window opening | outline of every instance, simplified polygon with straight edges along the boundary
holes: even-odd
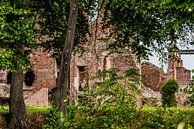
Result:
[[[79,74],[79,91],[83,91],[84,84],[85,86],[87,82],[85,81],[87,81],[86,78],[88,74],[87,69],[86,71],[86,66],[78,66]]]
[[[10,72],[8,72],[7,77],[7,84],[11,84],[12,77],[12,73]]]
[[[29,70],[25,73],[24,81],[26,86],[32,86],[33,83],[35,79],[35,77],[34,73],[31,69]]]

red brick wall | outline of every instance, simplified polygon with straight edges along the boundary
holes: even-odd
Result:
[[[29,57],[30,57],[30,63],[33,71],[35,75],[35,80],[32,86],[26,86],[24,82],[23,84],[24,84],[23,88],[24,98],[27,105],[48,105],[48,90],[56,86],[56,76],[55,61],[48,52],[43,51],[43,49],[39,48],[40,49],[33,50]],[[6,70],[4,71],[0,71],[0,78],[1,82],[0,82],[2,87],[0,88],[1,94],[0,92],[0,97],[9,97],[9,90],[10,86],[6,84],[7,71]]]
[[[179,85],[182,86],[188,86],[190,82],[191,78],[191,74],[190,71],[183,67],[176,67],[176,80],[177,80]]]
[[[46,52],[43,51],[43,49],[36,49],[38,50],[34,50],[30,55],[30,60],[34,74],[35,74],[35,82],[33,83],[33,87],[37,89],[44,88],[48,88],[50,89],[56,86],[56,73],[55,66],[56,64],[54,58],[52,58],[50,54]]]
[[[166,78],[166,74],[158,67],[152,64],[142,64],[141,69],[141,76],[142,80],[141,80],[142,82],[145,86],[150,88],[155,91],[159,91],[162,85],[163,85]]]
[[[128,68],[135,68],[139,70],[138,64],[134,58],[135,57],[131,54],[130,53],[126,54],[127,53],[121,54],[121,53],[119,54],[117,53],[109,55],[108,56],[107,51],[103,51],[103,49],[97,49],[98,52],[97,55],[94,53],[91,52],[93,51],[84,52],[82,56],[79,56],[79,54],[77,54],[72,57],[71,64],[71,68],[70,72],[71,76],[70,80],[71,86],[71,94],[75,97],[77,93],[74,92],[79,92],[78,85],[78,79],[79,81],[78,74],[79,74],[77,66],[85,66],[86,68],[87,73],[89,77],[90,78],[96,75],[96,72],[112,68],[117,68],[121,70],[122,71],[127,69]],[[94,80],[89,80],[89,82],[88,82],[90,86],[94,85],[95,83],[102,80],[98,79],[100,80],[92,81]],[[103,48],[102,46],[101,48]]]
[[[31,54],[30,55],[30,61],[32,68],[33,71],[35,75],[35,80],[32,86],[30,87],[28,87],[24,85],[24,95],[25,103],[28,105],[48,105],[48,91],[56,86],[56,66],[55,59],[51,57],[51,55],[47,52],[45,52],[42,48],[38,48],[40,49],[33,50]]]
[[[138,69],[138,62],[136,62],[132,54],[128,53],[129,54],[115,54],[112,56],[111,57],[111,66],[115,68],[119,68],[120,70],[124,70],[128,68],[134,68]]]
[[[42,89],[35,91],[37,92],[30,91],[27,93],[25,93],[27,91],[24,91],[24,95],[25,103],[27,105],[37,105],[41,106],[40,105],[44,106],[48,105],[48,88],[40,88]]]

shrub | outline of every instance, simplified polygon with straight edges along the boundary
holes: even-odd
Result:
[[[60,113],[56,107],[51,107],[46,114],[46,119],[47,117],[46,121],[47,119],[47,124],[43,125],[43,128],[46,129],[59,129],[63,128],[62,125],[63,127],[62,121],[60,119]]]
[[[187,98],[185,102],[185,105],[189,106],[194,107],[194,86],[192,85],[193,86],[189,86],[185,88],[184,88],[183,92],[184,90],[184,92],[187,96]]]
[[[187,98],[185,102],[185,106],[186,105],[194,107],[194,82],[193,84],[194,80],[194,76],[192,76],[192,81],[191,85],[186,87],[185,89],[184,87],[184,93],[188,94],[187,95]],[[194,73],[194,69],[193,68],[192,73]]]
[[[132,85],[125,84],[125,85],[120,81],[124,78],[117,75],[117,70],[115,69],[110,69],[112,70],[107,70],[102,73],[98,73],[98,77],[101,77],[101,75],[106,75],[106,79],[102,82],[97,84],[92,88],[88,88],[86,85],[85,87],[83,96],[79,99],[78,100],[79,105],[71,104],[73,103],[68,104],[68,107],[66,116],[65,121],[60,121],[60,115],[56,108],[51,109],[48,115],[48,124],[44,126],[44,128],[49,129],[67,129],[71,128],[78,129],[88,129],[115,128],[113,129],[119,128],[126,129],[130,128],[131,125],[136,115],[136,105],[134,99],[134,97],[128,93],[127,93],[125,88]],[[129,75],[133,75],[132,73]],[[131,77],[130,80],[132,80]],[[134,84],[134,79],[133,82]]]
[[[169,107],[176,106],[177,103],[176,100],[175,92],[177,92],[179,87],[177,82],[175,81],[177,80],[171,79],[167,81],[162,88],[160,92],[162,96],[162,105],[165,107]]]
[[[193,114],[187,115],[185,115],[185,112],[181,112],[180,109],[170,109],[159,107],[157,107],[155,111],[153,111],[150,113],[144,112],[145,118],[143,120],[139,121],[139,124],[138,129],[177,129],[178,126],[181,122],[185,124],[184,128],[188,128],[191,127],[192,121],[190,117]]]

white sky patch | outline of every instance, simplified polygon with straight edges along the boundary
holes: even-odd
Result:
[[[183,60],[183,67],[184,67],[189,70],[190,70],[194,69],[194,55],[181,55],[181,59]],[[159,62],[159,58],[157,57],[152,56],[151,58],[150,56],[150,61],[148,61],[154,64],[159,67],[161,67],[161,63]],[[167,69],[167,64],[165,64],[164,66],[164,70],[166,73]],[[194,73],[191,74],[194,75]]]

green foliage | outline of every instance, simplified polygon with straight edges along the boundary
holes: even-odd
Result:
[[[53,1],[44,0],[38,1],[40,0],[34,0],[31,5],[37,14],[37,16],[42,19],[37,23],[39,24],[39,28],[38,33],[40,34],[39,39],[41,42],[41,46],[45,48],[47,49],[45,50],[51,51],[52,55],[56,58],[58,63],[60,60],[61,52],[62,52],[65,41],[65,35],[67,31],[67,26],[70,8],[70,0],[51,0]],[[89,34],[89,27],[88,22],[89,24],[89,19],[88,17],[92,15],[93,9],[95,5],[94,4],[95,0],[90,0],[84,1],[86,0],[81,0],[79,5],[77,23],[76,27],[76,31],[74,45],[74,50],[78,51],[83,49],[82,45],[87,41],[86,34]],[[43,39],[42,41],[41,37],[42,35],[44,36],[45,35],[49,37],[49,39]]]
[[[156,127],[164,127],[161,129],[167,129],[171,127],[173,127],[170,129],[172,129],[177,126],[180,122],[184,122],[186,126],[185,128],[189,129],[193,129],[191,128],[194,127],[194,109],[192,108],[167,108],[166,110],[158,107],[145,107],[138,109],[137,107],[138,114],[134,119],[132,123],[130,123],[130,128],[137,129],[142,129],[143,127],[149,129],[156,129]],[[69,123],[65,122],[67,123],[66,127],[62,127],[60,125],[61,121],[55,122],[57,121],[59,117],[59,113],[56,113],[56,108],[43,106],[41,107],[31,106],[33,107],[27,107],[28,121],[28,123],[32,129],[42,128],[40,126],[44,124],[45,129],[53,129],[61,127],[62,128],[59,129],[67,128],[68,123],[74,125],[72,124],[76,121],[70,121],[70,119],[73,119],[75,114],[78,109],[76,105],[71,104],[68,108],[69,114],[68,113],[69,119]],[[1,123],[3,122],[6,124],[5,120],[9,118],[9,115],[4,114],[8,114],[9,110],[8,107],[2,106],[0,108],[0,113],[1,119],[0,126],[3,127]],[[92,113],[92,107],[91,107],[86,111],[91,110]],[[119,114],[123,117],[124,114]],[[82,117],[81,116],[77,117],[77,119]],[[53,123],[51,128],[51,121]],[[156,114],[161,114],[159,118],[159,115]],[[64,121],[63,123],[62,121],[63,125],[64,126]],[[55,126],[54,123],[55,123],[57,124]],[[2,118],[6,117],[5,118],[5,119]],[[83,119],[78,119],[81,120]],[[155,122],[150,122],[153,121]]]
[[[48,115],[48,124],[43,127],[49,129],[57,128],[66,129],[72,128],[87,129],[104,128],[123,129],[127,129],[132,127],[135,128],[141,128],[164,129],[176,129],[180,122],[185,122],[187,128],[192,122],[192,118],[183,111],[181,111],[178,109],[172,109],[162,108],[158,107],[153,110],[141,110],[137,113],[137,108],[134,100],[134,96],[126,92],[127,85],[121,81],[125,78],[118,75],[118,70],[113,68],[114,69],[107,70],[97,73],[97,76],[93,79],[97,79],[105,77],[105,81],[95,84],[97,85],[91,88],[86,86],[83,94],[78,100],[78,105],[71,103],[68,104],[68,113],[67,113],[64,121],[60,119],[60,114],[55,108],[51,109]],[[126,80],[133,80],[134,78],[133,76],[138,74],[132,74],[134,70],[128,70],[126,75],[131,75],[127,77],[125,76]],[[168,84],[175,84],[174,81],[169,80]],[[170,93],[177,91],[172,89],[171,89]],[[135,81],[130,81],[131,84]]]
[[[88,106],[90,105],[76,105],[72,104],[68,105],[68,113],[66,117],[65,121],[60,121],[59,117],[61,113],[57,112],[49,112],[54,114],[49,116],[48,123],[49,121],[48,125],[43,126],[48,129],[49,128],[58,128],[60,129],[65,128],[69,129],[70,128],[92,129],[99,128],[129,128],[136,114],[136,107],[131,104],[130,100],[127,101],[129,102],[122,102],[121,98],[117,99],[114,103],[105,104],[101,105]]]
[[[47,112],[49,112],[47,111],[51,109],[51,107],[49,106],[27,106],[26,109],[27,112],[30,113],[40,113],[45,114]],[[7,106],[0,106],[0,114],[5,113],[9,113],[9,107]]]
[[[60,111],[59,113],[58,108],[54,107],[51,108],[51,110],[50,108],[46,114],[46,117],[50,119],[47,119],[47,120],[49,124],[50,125],[44,125],[43,128],[48,129],[61,129],[63,127],[62,123],[63,123],[60,119]]]
[[[29,48],[34,48],[35,46],[35,38],[36,36],[34,26],[36,20],[35,19],[30,16],[32,16],[32,12],[30,8],[28,8],[28,4],[27,2],[23,2],[19,0],[20,1],[0,1],[0,16],[1,14],[0,23],[0,62],[1,60],[0,68],[5,68],[14,70],[16,65],[23,68],[27,67],[28,63],[27,56],[28,56]],[[22,4],[23,6],[20,5]]]
[[[65,39],[65,35],[67,31],[67,21],[69,16],[70,4],[70,0],[54,0],[50,1],[46,0],[36,0],[24,1],[20,0],[14,1],[10,0],[6,1],[2,0],[0,3],[0,16],[1,14],[0,23],[0,47],[4,52],[0,53],[0,58],[1,62],[0,67],[5,67],[9,69],[14,69],[13,62],[15,62],[24,68],[29,64],[27,57],[31,49],[27,48],[32,48],[40,46],[45,48],[51,52],[58,62],[60,61],[60,57],[64,43]],[[89,16],[93,15],[96,0],[88,0],[86,1],[80,1],[78,17],[76,30],[74,47],[76,50],[81,49],[82,44],[87,40],[85,35],[89,33],[89,24],[88,26],[89,20]],[[25,52],[23,54],[20,50],[25,48]],[[42,39],[45,37],[46,35],[46,39]]]
[[[185,88],[183,90],[184,93],[187,94],[187,98],[185,102],[185,105],[192,106],[193,108],[194,104],[194,88],[193,84],[194,80],[194,76],[192,76],[192,82],[190,86],[188,86]],[[192,73],[194,73],[194,70],[192,70]]]
[[[146,114],[146,112],[145,112],[144,116],[146,118],[139,122],[139,127],[137,128],[144,129],[177,129],[179,123],[184,122],[185,122],[185,128],[188,127],[190,127],[192,123],[190,122],[192,122],[191,117],[190,119],[191,114],[189,115],[185,115],[185,113],[181,112],[180,109],[169,109],[158,107],[156,109],[150,113]]]
[[[162,96],[162,105],[165,107],[169,107],[176,106],[177,101],[176,103],[175,91],[176,92],[177,92],[179,88],[178,83],[175,81],[177,80],[171,79],[167,81],[162,88],[160,92]]]
[[[185,105],[190,106],[194,106],[194,89],[193,85],[191,86],[189,86],[185,88],[183,89],[185,90],[183,90],[185,94],[186,92],[187,98],[185,102]]]
[[[144,98],[143,96],[142,101],[142,105],[145,106],[157,106],[159,104],[157,104],[159,101],[160,100],[156,100],[158,99],[153,97],[149,98]]]
[[[120,105],[115,105],[115,107],[109,105],[98,107],[98,108],[94,106],[79,106],[74,104],[70,104],[68,107],[68,113],[66,118],[65,121],[60,121],[59,117],[60,113],[56,112],[56,108],[50,110],[49,114],[46,116],[48,117],[47,121],[48,121],[47,125],[43,125],[45,129],[54,129],[52,128],[61,129],[65,129],[74,128],[85,129],[108,128],[126,129],[130,128],[137,129],[177,129],[178,125],[182,122],[185,123],[185,128],[192,129],[193,126],[194,128],[193,117],[193,109],[189,109],[169,108],[153,107],[149,107],[145,109],[139,109],[138,113],[133,111],[126,107],[124,107],[129,105],[118,104]]]
[[[152,51],[155,50],[158,55],[164,57],[160,59],[163,60],[166,55],[166,50],[172,42],[176,44],[176,46],[179,42],[181,46],[186,43],[194,42],[193,41],[188,34],[188,31],[192,33],[193,27],[194,15],[193,15],[194,1],[183,1],[177,0],[179,1],[165,0],[145,0],[141,1],[137,0],[106,0],[105,11],[104,27],[111,27],[113,30],[111,36],[116,40],[114,40],[108,44],[110,49],[113,51],[123,51],[123,49],[130,49],[140,57],[144,58],[148,58],[148,56],[153,54]]]
[[[102,82],[95,85],[97,86],[91,88],[87,87],[86,88],[84,94],[77,100],[79,104],[78,105],[72,104],[73,103],[68,104],[68,112],[67,114],[64,122],[59,123],[57,122],[60,122],[59,117],[59,113],[57,112],[52,112],[52,114],[49,118],[49,124],[44,126],[47,128],[53,128],[57,126],[57,127],[64,128],[79,128],[84,129],[107,128],[121,128],[125,129],[129,128],[133,121],[136,115],[136,105],[133,96],[126,92],[127,85],[122,85],[124,84],[120,82],[122,77],[117,76],[117,70],[115,69],[110,69],[97,74],[97,78],[101,77],[102,73],[105,78],[107,79]]]

